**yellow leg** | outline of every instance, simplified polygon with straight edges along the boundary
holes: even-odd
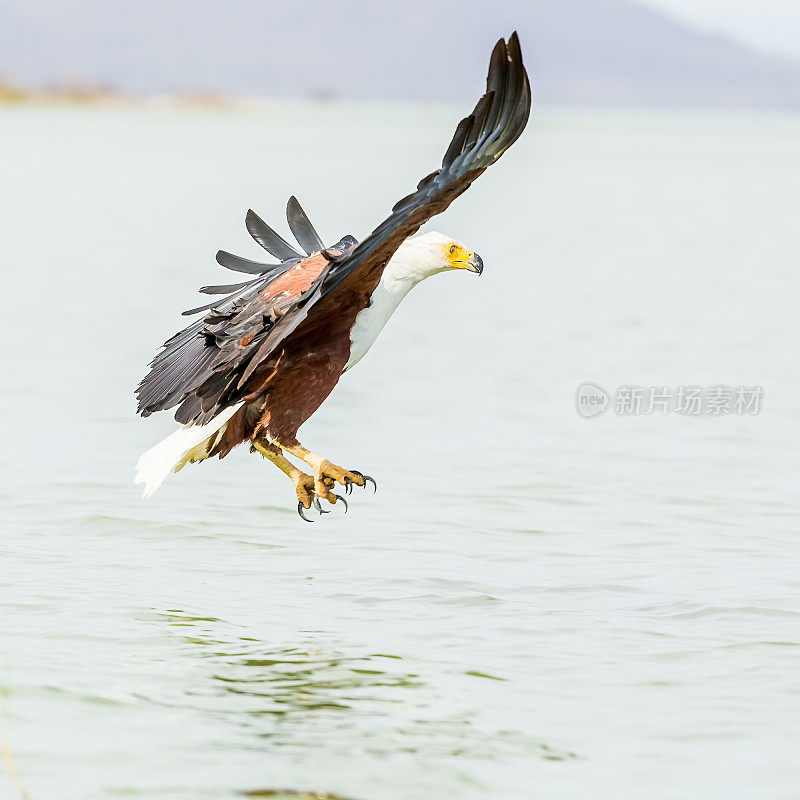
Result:
[[[291,479],[296,491],[299,503],[306,509],[310,508],[314,499],[314,491],[315,481],[314,477],[303,472],[299,469],[286,458],[280,448],[264,440],[256,440],[252,442],[253,448],[260,453],[274,464]]]
[[[293,446],[280,446],[283,450],[307,463],[312,468],[314,475],[314,492],[320,497],[335,504],[337,496],[331,490],[336,482],[350,492],[352,485],[363,486],[370,481],[375,487],[375,481],[370,477],[356,471],[347,470],[308,450],[299,444]]]

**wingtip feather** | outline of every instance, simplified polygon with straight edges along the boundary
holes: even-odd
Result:
[[[268,225],[253,210],[249,208],[245,220],[246,227],[252,238],[265,250],[283,261],[302,256],[297,251]]]
[[[324,245],[321,238],[315,229],[296,197],[292,194],[287,203],[286,214],[289,227],[301,248],[309,255],[316,251],[323,249]]]

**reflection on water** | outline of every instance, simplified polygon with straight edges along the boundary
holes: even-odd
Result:
[[[494,758],[499,753],[514,752],[550,760],[574,759],[576,755],[535,740],[525,731],[501,728],[490,731],[474,728],[472,708],[452,708],[442,715],[441,700],[419,672],[406,671],[402,655],[373,653],[356,656],[342,645],[277,647],[237,633],[235,627],[215,617],[193,616],[178,609],[156,615],[171,627],[182,628],[181,637],[188,655],[205,661],[204,684],[184,686],[183,693],[191,708],[211,710],[223,715],[254,740],[242,746],[306,750],[321,747],[344,753],[359,751],[373,755],[423,752],[428,755]],[[469,668],[462,673],[475,679],[477,687],[481,680],[503,680]],[[312,641],[319,642],[328,638],[318,630]],[[487,733],[494,743],[491,750],[486,748]],[[162,701],[174,706],[183,704],[175,699]]]
[[[248,790],[241,792],[242,796],[256,798],[270,798],[273,800],[345,800],[345,798],[327,793],[309,792],[285,790],[258,789],[254,790]]]

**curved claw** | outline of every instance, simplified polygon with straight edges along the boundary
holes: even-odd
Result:
[[[321,514],[326,514],[331,513],[330,510],[324,510],[321,505],[319,498],[316,495],[313,500],[313,504],[316,510]]]
[[[364,474],[356,470],[349,470],[354,474],[358,475],[363,478],[364,482],[363,487],[366,488],[367,482],[371,482],[373,486],[373,493],[376,493],[377,489],[377,485],[374,479],[370,476]]]
[[[341,501],[344,505],[346,514],[349,509],[348,504],[344,497],[340,495],[336,494],[334,494],[338,501]]]
[[[349,495],[352,491],[353,481],[348,477],[350,476],[345,476],[343,480],[344,480],[345,493]]]
[[[304,515],[304,507],[302,502],[298,502],[298,513],[301,518],[307,522],[312,523],[315,521],[312,519],[310,519]]]

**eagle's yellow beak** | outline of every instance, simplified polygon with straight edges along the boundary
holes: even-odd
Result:
[[[475,252],[466,250],[464,247],[456,243],[451,243],[446,249],[446,257],[453,269],[462,269],[481,274],[483,270],[483,262],[480,256]]]
[[[480,275],[483,270],[483,262],[481,257],[476,253],[472,252],[465,268]]]

